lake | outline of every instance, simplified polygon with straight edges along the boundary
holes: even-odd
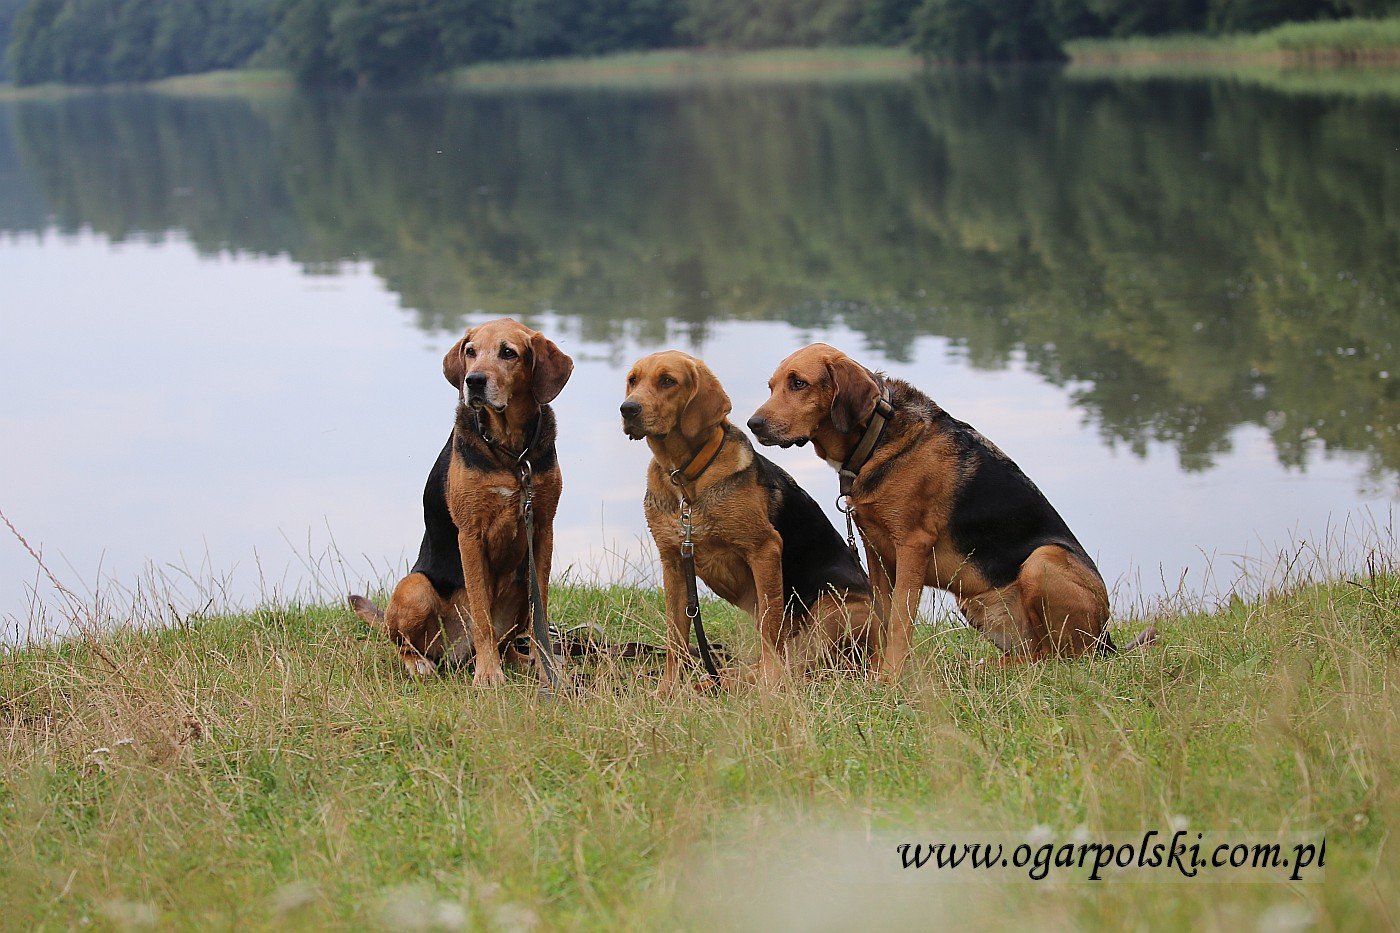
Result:
[[[616,409],[631,360],[673,346],[704,356],[729,389],[740,424],[764,398],[771,369],[793,348],[821,339],[918,386],[1006,449],[1044,489],[1097,560],[1125,615],[1163,597],[1229,593],[1242,569],[1257,577],[1279,551],[1321,549],[1345,564],[1377,540],[1393,544],[1400,457],[1400,98],[1385,93],[1280,90],[1231,78],[1131,79],[1046,71],[963,71],[876,80],[682,85],[653,89],[519,89],[361,96],[176,97],[128,92],[0,103],[0,508],[63,584],[117,616],[134,600],[161,618],[273,599],[325,599],[399,575],[417,554],[422,482],[450,427],[455,394],[441,377],[440,356],[470,322],[511,314],[547,331],[576,359],[576,372],[557,403],[565,491],[557,526],[556,579],[658,582],[640,507],[647,450],[622,436]],[[61,601],[17,538],[0,530],[0,613],[10,637],[62,630]],[[771,452],[835,517],[836,476],[807,449]]]

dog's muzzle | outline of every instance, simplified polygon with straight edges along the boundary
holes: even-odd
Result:
[[[748,420],[747,425],[758,441],[765,446],[776,446],[785,449],[795,446],[805,446],[809,440],[807,436],[791,437],[785,437],[776,432],[770,423],[764,418],[756,415]]]
[[[638,440],[646,437],[647,433],[640,423],[642,408],[641,404],[635,401],[629,400],[623,402],[619,409],[622,416],[622,424],[624,432],[629,439]]]
[[[465,379],[463,389],[463,399],[469,407],[478,409],[486,407],[498,412],[503,411],[506,405],[493,403],[489,397],[489,384],[488,377],[483,373],[470,373]]]

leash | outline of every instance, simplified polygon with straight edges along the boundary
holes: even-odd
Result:
[[[677,489],[679,501],[679,517],[682,531],[681,560],[686,589],[685,613],[693,626],[701,660],[707,674],[717,687],[720,683],[720,677],[710,644],[705,634],[701,613],[695,564],[695,553],[691,504],[685,493],[684,482],[695,482],[717,458],[727,439],[727,434],[721,424],[718,430],[718,440],[709,442],[694,454],[686,464],[671,471],[668,477]],[[699,468],[692,473],[691,469],[710,447],[714,447]]]
[[[529,598],[534,646],[550,687],[556,690],[559,684],[559,673],[556,667],[553,652],[550,626],[536,569],[536,560],[534,544],[533,469],[527,457],[539,439],[544,420],[544,411],[540,412],[530,439],[518,454],[490,436],[484,429],[477,408],[472,408],[474,424],[478,434],[486,444],[514,459],[521,490],[520,510],[527,543],[527,571],[529,578]]]
[[[839,469],[839,494],[836,500],[836,508],[845,516],[847,528],[847,545],[859,564],[860,560],[856,537],[854,516],[855,508],[850,497],[859,472],[868,461],[880,439],[888,421],[894,413],[887,386],[881,386],[881,393],[876,403],[875,409],[859,443]]]

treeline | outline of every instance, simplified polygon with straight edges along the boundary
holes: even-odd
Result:
[[[10,34],[11,26],[16,15],[24,4],[26,0],[0,0],[0,81],[5,80],[9,73],[7,58],[7,53],[10,41]]]
[[[143,81],[171,75],[193,73],[243,65],[267,43],[274,30],[282,0],[28,0],[22,3],[10,26],[9,65],[13,79],[20,85],[51,81],[90,85]]]
[[[408,83],[445,70],[482,61],[588,55],[672,47],[760,48],[865,44],[907,46],[931,58],[956,61],[1042,61],[1062,58],[1061,43],[1079,37],[1258,31],[1283,22],[1400,13],[1400,0],[162,0],[0,0],[0,46],[9,24],[11,76],[20,84],[54,81],[88,84],[141,81],[163,76],[244,65],[254,60],[290,68],[302,84],[381,86]]]

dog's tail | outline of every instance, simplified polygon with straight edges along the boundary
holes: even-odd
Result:
[[[387,635],[388,631],[383,610],[368,599],[360,595],[350,594],[347,602],[356,615],[373,628]]]
[[[1105,657],[1119,655],[1149,645],[1157,640],[1158,634],[1155,624],[1150,624],[1129,642],[1121,648],[1115,645],[1106,629],[1101,634],[1097,648],[1098,656]]]
[[[1143,630],[1121,649],[1121,652],[1128,652],[1154,643],[1158,637],[1158,633],[1155,624],[1148,624]]]

